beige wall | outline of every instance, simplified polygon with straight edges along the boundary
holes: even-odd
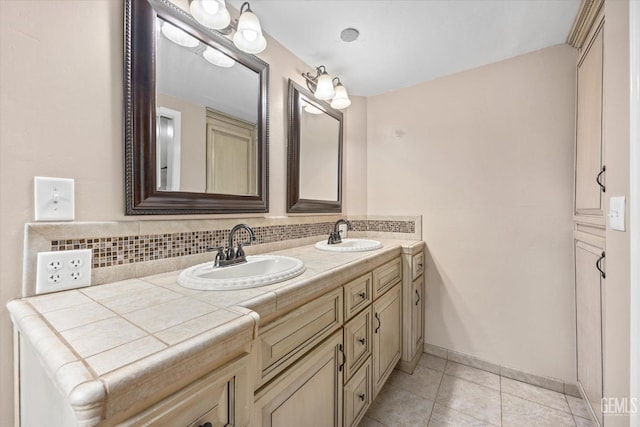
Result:
[[[183,191],[198,192],[206,192],[206,110],[204,106],[194,104],[183,99],[178,98],[165,94],[157,93],[157,105],[175,110],[181,112],[181,133],[180,156],[180,188]]]
[[[604,83],[603,116],[604,160],[607,167],[606,180],[605,215],[609,209],[609,198],[615,196],[625,196],[627,201],[626,218],[629,227],[629,160],[630,156],[629,111],[629,1],[625,0],[605,1],[604,53]],[[629,230],[622,232],[606,228],[606,270],[607,274],[603,290],[604,351],[604,397],[628,397],[630,393],[630,249]],[[629,426],[629,417],[610,416],[605,420],[606,426]]]
[[[427,273],[426,342],[473,355],[483,359],[529,372],[575,382],[575,320],[572,269],[572,191],[576,51],[564,44],[501,62],[371,98],[367,101],[368,213],[373,214],[423,214],[423,235],[429,250]]]
[[[11,425],[13,416],[12,339],[11,324],[5,305],[7,301],[21,295],[23,225],[33,220],[33,177],[37,175],[74,178],[76,182],[76,221],[134,219],[124,216],[123,143],[123,5],[121,1],[107,0],[82,1],[0,0],[0,190],[3,200],[0,204],[0,426]],[[269,37],[269,46],[261,56],[270,65],[270,157],[270,216],[286,215],[285,199],[286,165],[286,90],[289,76],[302,85],[301,73],[312,69]],[[349,127],[344,148],[356,153],[365,149],[350,146],[352,138],[355,145],[364,145],[365,124],[361,120]],[[349,183],[350,176],[345,175],[345,186],[360,197],[365,190],[362,178]],[[354,102],[353,115],[361,117],[365,102]],[[350,212],[349,195],[345,194],[344,212]],[[352,157],[357,169],[364,160]]]

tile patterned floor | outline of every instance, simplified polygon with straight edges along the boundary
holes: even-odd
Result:
[[[596,427],[588,418],[587,409],[582,400],[549,390],[426,354],[425,353],[412,375],[395,370],[358,427],[463,427],[467,426],[480,427],[490,426],[519,427]]]

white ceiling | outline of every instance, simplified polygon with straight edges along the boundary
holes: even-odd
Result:
[[[326,65],[330,74],[339,76],[351,94],[365,96],[375,95],[494,62],[565,42],[581,0],[253,0],[250,7],[259,16],[264,30],[311,66]],[[348,44],[340,40],[340,32],[347,27],[357,28],[361,33],[357,41]],[[243,1],[229,0],[232,5],[239,8]]]

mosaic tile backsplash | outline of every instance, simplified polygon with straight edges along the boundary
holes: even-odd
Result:
[[[99,268],[199,254],[204,253],[213,248],[226,245],[230,229],[218,229],[214,230],[109,237],[91,237],[51,241],[51,251],[59,251],[81,249],[92,249],[93,268]],[[335,222],[319,222],[313,223],[262,226],[253,227],[256,238],[255,244],[261,244],[298,239],[328,234],[333,228]],[[411,234],[415,232],[416,225],[414,220],[352,220],[353,231],[368,232],[367,231]],[[246,231],[242,230],[236,234],[236,242],[249,240]]]

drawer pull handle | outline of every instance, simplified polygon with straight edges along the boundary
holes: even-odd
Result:
[[[606,277],[605,271],[602,269],[601,264],[602,260],[605,258],[605,254],[604,250],[601,254],[601,255],[596,262],[596,267],[599,272],[600,272],[602,279],[605,279]]]
[[[199,426],[202,427],[213,427],[213,426],[211,422],[207,422],[201,425]]]
[[[357,295],[361,297],[360,298],[364,300],[365,298],[366,300],[366,294],[365,292],[361,292]]]
[[[603,165],[601,170],[598,174],[596,178],[596,181],[599,186],[600,186],[601,190],[604,193],[606,191],[606,187],[603,184],[601,180],[602,175],[604,174],[606,170],[606,166],[604,165]]]
[[[357,340],[363,345],[365,345],[366,340],[364,339],[366,338],[361,338]]]
[[[365,401],[366,395],[363,393],[359,395],[360,400],[363,402]]]
[[[375,313],[375,319],[377,320],[378,324],[374,332],[375,333],[377,334],[381,326],[381,322],[378,313]]]
[[[415,293],[417,297],[417,300],[416,300],[415,304],[417,307],[421,299],[420,295],[417,289],[416,288]]]
[[[343,345],[341,344],[339,344],[338,348],[342,356],[342,363],[339,365],[338,370],[340,372],[342,371],[344,366],[346,362],[346,356],[343,350]]]

